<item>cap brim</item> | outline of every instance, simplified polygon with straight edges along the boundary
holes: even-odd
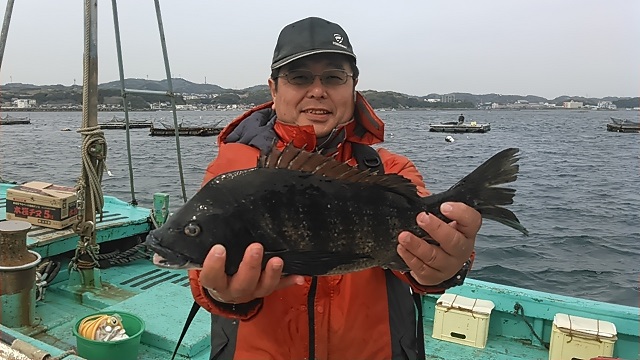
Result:
[[[271,69],[273,70],[278,68],[291,62],[307,56],[322,53],[331,53],[344,54],[352,57],[356,60],[356,56],[352,53],[348,51],[335,50],[319,49],[311,50],[293,55],[285,58],[272,64]]]

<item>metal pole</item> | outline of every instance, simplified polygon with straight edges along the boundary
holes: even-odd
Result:
[[[3,23],[2,30],[0,34],[0,69],[2,65],[3,56],[7,39],[9,26],[11,18],[13,8],[14,0],[8,0],[7,3]]]
[[[84,24],[85,28],[84,37],[84,45],[83,64],[84,68],[83,85],[83,118],[83,124],[84,128],[98,127],[97,115],[98,93],[97,85],[98,81],[97,20],[97,0],[85,0],[85,15]],[[85,196],[84,213],[83,221],[95,224],[95,205],[91,196]],[[86,184],[90,184],[91,180],[86,169],[83,168],[83,179]],[[95,226],[90,237],[90,245],[96,245],[95,232]],[[97,158],[92,155],[91,160],[92,167],[97,168]],[[91,135],[83,134],[84,139]],[[100,149],[96,149],[96,153],[100,153]]]
[[[168,90],[170,94],[170,99],[172,106],[172,110],[174,122],[176,144],[178,155],[180,152],[180,147],[179,132],[175,101],[175,95],[173,92],[172,81],[165,38],[163,27],[162,18],[160,9],[159,0],[155,0],[155,5],[159,30],[165,66]],[[184,182],[183,169],[182,167],[181,156],[177,156],[183,200],[185,203],[187,200],[186,192]]]
[[[125,82],[120,35],[119,28],[119,23],[117,5],[117,0],[112,0],[113,17],[115,34],[117,54],[121,88],[121,94],[123,101],[123,106],[125,118],[126,142],[128,154],[131,154],[131,150],[129,126],[129,119],[128,108],[127,93],[125,89]],[[129,155],[128,160],[130,189],[132,198],[131,205],[138,205],[135,195],[133,173],[131,158]]]

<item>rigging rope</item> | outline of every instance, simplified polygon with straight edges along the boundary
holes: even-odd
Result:
[[[549,344],[545,343],[542,339],[535,331],[533,327],[526,318],[524,313],[524,309],[522,305],[520,303],[516,302],[514,306],[514,314],[520,316],[529,328],[531,332],[540,343],[548,350],[549,350]]]
[[[95,212],[100,215],[100,220],[102,220],[103,214],[104,199],[101,185],[104,171],[106,170],[107,144],[103,132],[99,126],[87,127],[88,120],[83,117],[83,127],[76,132],[83,134],[83,143],[81,147],[83,175],[86,174],[90,184],[84,184],[84,175],[79,180],[79,185],[82,192],[86,197],[86,188],[89,187],[89,193]],[[98,160],[94,169],[93,159]],[[79,215],[84,216],[81,210]],[[84,200],[82,204],[84,209]]]
[[[95,267],[98,263],[96,258],[99,248],[95,240],[95,222],[85,219],[85,212],[89,210],[99,214],[102,221],[104,201],[101,184],[104,171],[106,167],[107,146],[104,134],[99,125],[90,126],[90,112],[89,106],[91,106],[89,85],[91,73],[91,34],[92,0],[84,0],[84,43],[83,66],[83,108],[82,127],[76,131],[81,134],[83,138],[81,149],[82,165],[82,171],[76,187],[78,194],[78,221],[74,226],[74,230],[80,237],[74,257],[69,265],[73,270]],[[94,209],[86,209],[87,197],[88,197]]]

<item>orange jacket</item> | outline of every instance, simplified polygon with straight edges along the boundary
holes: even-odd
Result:
[[[421,286],[408,275],[376,267],[345,275],[307,277],[304,286],[296,285],[276,291],[267,297],[244,304],[233,305],[216,302],[199,283],[199,271],[194,270],[189,273],[192,292],[196,302],[212,314],[212,359],[352,359],[367,359],[414,358],[418,344],[422,346],[422,339],[416,340],[414,306],[408,287],[418,292],[441,292],[445,289]],[[228,137],[245,119],[270,112],[271,102],[254,108],[233,121],[219,136],[218,155],[207,168],[204,182],[225,172],[255,167],[260,149],[238,142],[227,142]],[[354,120],[345,126],[346,134],[344,140],[337,149],[337,158],[356,166],[351,152],[351,142],[374,144],[383,141],[384,125],[364,99],[358,94]],[[383,149],[378,149],[386,173],[398,173],[410,179],[418,188],[419,193],[424,196],[428,195],[421,176],[413,164],[406,158]],[[272,126],[279,140],[276,146],[281,147],[290,142],[299,147],[306,145],[309,151],[315,147],[315,137],[312,127],[300,127],[277,122]]]

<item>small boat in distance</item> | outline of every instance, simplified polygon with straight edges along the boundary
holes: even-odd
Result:
[[[112,119],[108,121],[103,123],[99,123],[100,129],[119,129],[123,130],[126,129],[126,124],[125,119],[119,119],[114,115]],[[149,128],[153,125],[151,121],[143,121],[129,120],[129,129],[144,128]]]
[[[614,132],[640,132],[640,122],[635,122],[630,120],[611,117],[610,116],[611,122],[607,124],[607,131]]]
[[[8,114],[6,116],[2,117],[0,117],[0,125],[12,125],[29,124],[31,123],[30,118],[29,116],[25,117],[14,117]]]
[[[473,122],[460,124],[459,122],[448,122],[437,124],[429,124],[429,131],[432,132],[461,133],[484,133],[489,132],[491,128],[490,123],[483,123],[479,124],[474,121]]]

